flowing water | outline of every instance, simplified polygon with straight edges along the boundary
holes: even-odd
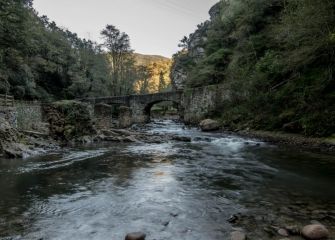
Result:
[[[256,140],[218,133],[202,133],[194,129],[187,129],[180,124],[169,121],[159,121],[146,126],[143,131],[191,136],[193,142],[187,143],[174,141],[158,144],[133,143],[129,144],[112,143],[107,145],[64,150],[50,155],[23,160],[0,159],[0,239],[75,239],[122,240],[127,232],[139,231],[146,232],[148,240],[196,240],[218,240],[228,239],[232,230],[237,227],[243,228],[251,239],[279,239],[280,237],[270,235],[269,226],[304,225],[313,220],[325,224],[334,234],[335,218],[335,156],[305,152],[292,148],[286,148],[269,145]],[[235,224],[227,222],[234,215]]]

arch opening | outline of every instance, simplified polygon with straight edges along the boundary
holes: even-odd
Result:
[[[180,104],[177,102],[169,100],[160,100],[158,101],[152,102],[147,105],[144,109],[144,115],[146,115],[148,120],[149,121],[153,119],[168,119],[179,120],[181,117]]]

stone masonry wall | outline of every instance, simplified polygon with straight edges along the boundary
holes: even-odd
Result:
[[[229,100],[229,92],[225,89],[223,85],[211,85],[205,87],[190,89],[185,89],[183,94],[182,99],[183,114],[184,122],[190,124],[197,124],[202,120],[213,115],[217,110],[221,111],[220,107],[224,101]]]
[[[113,123],[112,112],[113,110],[111,105],[105,104],[99,103],[101,104],[96,104],[94,107],[94,114],[95,124],[98,129],[109,129],[113,127]]]
[[[17,111],[15,107],[0,107],[0,118],[2,118],[6,120],[12,127],[17,128]]]
[[[31,102],[17,101],[15,102],[17,113],[17,126],[20,130],[24,130],[31,131],[40,129],[44,124],[43,121],[43,115],[42,104],[39,102]]]

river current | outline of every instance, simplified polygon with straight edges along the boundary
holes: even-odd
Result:
[[[182,124],[167,120],[154,122],[141,129],[146,132],[174,134],[193,138],[191,143],[174,141],[154,144],[138,143],[115,143],[67,149],[48,155],[21,160],[0,159],[0,239],[34,239],[84,240],[88,239],[105,240],[122,240],[127,233],[137,231],[146,232],[148,240],[218,240],[229,239],[230,233],[237,228],[243,228],[250,239],[281,239],[272,231],[274,226],[282,227],[292,225],[302,226],[314,221],[320,222],[328,227],[334,240],[335,214],[335,156],[304,151],[291,147],[281,147],[268,144],[260,141],[222,133],[203,133],[194,128],[187,128]]]

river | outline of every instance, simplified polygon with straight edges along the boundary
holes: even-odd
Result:
[[[308,152],[292,147],[284,147],[274,146],[257,140],[219,133],[203,133],[193,128],[185,128],[182,124],[166,120],[154,122],[145,126],[142,131],[174,134],[192,137],[192,142],[170,142],[155,144],[133,143],[113,143],[96,146],[70,148],[49,155],[22,160],[0,159],[0,239],[52,239],[69,240],[104,239],[121,240],[129,232],[139,231],[146,232],[148,240],[210,240],[229,239],[230,233],[236,228],[242,228],[247,232],[249,239],[279,239],[280,237],[271,234],[271,226],[305,225],[313,221],[318,221],[326,225],[334,236],[335,228],[335,156]]]

